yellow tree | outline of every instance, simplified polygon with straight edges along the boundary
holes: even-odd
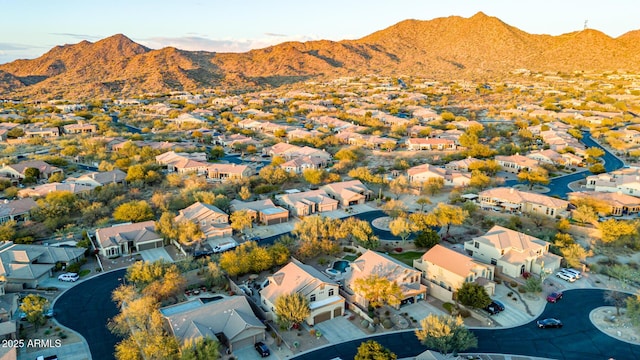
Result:
[[[459,207],[450,205],[443,203],[439,203],[435,209],[429,214],[433,219],[435,224],[442,226],[446,226],[446,235],[449,236],[450,228],[451,225],[461,225],[469,215],[467,211]]]
[[[308,298],[297,292],[281,295],[276,299],[274,311],[278,318],[278,322],[283,328],[288,329],[294,324],[298,324],[305,320],[310,314],[310,308]]]
[[[365,277],[354,280],[354,291],[366,299],[371,307],[377,308],[386,304],[390,306],[398,306],[401,302],[403,294],[402,295],[402,290],[397,283],[376,274]]]
[[[403,244],[407,240],[413,231],[414,227],[413,227],[411,222],[405,217],[398,217],[394,219],[389,223],[389,228],[391,232],[394,236],[399,236],[402,240]]]
[[[229,218],[232,228],[243,233],[245,229],[252,227],[253,217],[251,213],[245,209],[235,211],[231,214]]]
[[[629,221],[610,219],[603,222],[598,223],[597,226],[601,233],[601,237],[603,242],[608,243],[613,242],[623,237],[630,236],[637,234],[637,229],[634,223]]]
[[[523,170],[519,172],[517,176],[519,181],[527,183],[530,190],[532,189],[534,185],[539,184],[545,185],[550,182],[547,171],[545,169],[537,167],[539,168],[535,168],[528,170]]]

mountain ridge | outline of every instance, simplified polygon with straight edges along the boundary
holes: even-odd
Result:
[[[573,71],[640,70],[640,30],[630,31],[615,39],[597,30],[588,29],[555,36],[528,33],[491,16],[480,12],[468,18],[454,16],[425,20],[407,19],[358,39],[338,41],[322,40],[303,42],[287,42],[242,53],[220,53],[204,51],[187,51],[170,47],[154,50],[136,43],[121,33],[94,42],[84,41],[76,44],[57,46],[38,58],[29,60],[23,59],[0,65],[0,93],[4,96],[46,98],[86,98],[98,96],[135,95],[143,93],[182,90],[188,91],[219,86],[276,85],[315,78],[376,73],[383,75],[413,75],[434,78],[470,78],[501,75],[518,68],[525,68],[535,71]]]

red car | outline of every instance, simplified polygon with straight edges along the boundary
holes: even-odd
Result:
[[[546,297],[547,301],[551,303],[555,303],[559,300],[562,299],[563,295],[562,292],[554,292],[550,294]]]

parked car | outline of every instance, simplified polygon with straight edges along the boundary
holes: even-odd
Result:
[[[553,292],[546,297],[547,301],[551,303],[555,303],[563,297],[563,293],[561,292]]]
[[[254,346],[256,350],[261,356],[262,357],[266,357],[270,356],[270,351],[268,347],[262,342],[256,342]]]
[[[581,278],[581,272],[577,270],[570,268],[563,268],[559,271],[562,272],[577,279]]]
[[[61,281],[70,282],[74,282],[78,280],[79,279],[79,275],[76,273],[65,273],[58,276],[58,280]]]
[[[575,277],[570,276],[567,274],[562,272],[558,272],[557,274],[556,272],[556,276],[561,279],[569,282],[573,282],[576,280]]]
[[[493,315],[497,314],[505,309],[504,305],[500,302],[494,299],[491,303],[484,308],[489,314]]]
[[[557,319],[553,318],[548,318],[546,319],[538,320],[536,325],[540,328],[562,328],[563,325],[561,321]]]

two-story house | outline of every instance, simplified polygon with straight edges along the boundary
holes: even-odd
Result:
[[[419,258],[414,260],[413,267],[421,271],[424,282],[427,286],[430,295],[442,301],[447,302],[452,301],[455,293],[464,283],[478,283],[484,287],[489,295],[495,294],[495,282],[493,282],[495,266],[480,262],[466,255],[438,244],[433,247]]]
[[[496,225],[485,234],[464,243],[464,250],[475,259],[487,264],[496,265],[496,272],[513,278],[517,278],[526,272],[533,274],[550,273],[559,268],[562,257],[556,255],[549,252],[550,243],[534,237],[506,228]]]
[[[398,284],[402,291],[401,304],[412,303],[426,298],[427,290],[426,286],[421,283],[421,275],[420,271],[408,266],[402,262],[383,254],[370,250],[368,250],[353,261],[350,265],[351,271],[347,271],[344,276],[345,293],[349,296],[349,300],[357,304],[364,309],[368,307],[369,302],[364,295],[356,290],[354,285],[358,279],[365,279],[372,276],[380,276]]]
[[[290,263],[286,265],[277,272],[268,278],[268,285],[260,291],[261,305],[271,319],[276,321],[277,317],[274,310],[277,299],[282,296],[294,293],[299,293],[309,301],[310,313],[306,320],[307,324],[312,325],[344,315],[345,299],[340,296],[339,291],[339,285],[330,279],[325,275],[311,266],[302,263],[293,258]]]
[[[182,221],[190,221],[196,223],[203,233],[205,238],[208,239],[219,237],[231,236],[233,231],[229,223],[229,215],[224,212],[215,206],[199,202],[197,202],[179,211],[178,215],[174,219],[174,223],[179,223]]]
[[[540,215],[553,218],[556,217],[567,217],[569,213],[568,209],[569,203],[568,201],[540,194],[521,191],[514,188],[502,187],[484,190],[478,194],[481,208],[491,208],[508,212],[512,212],[516,213],[521,212],[533,215]]]

